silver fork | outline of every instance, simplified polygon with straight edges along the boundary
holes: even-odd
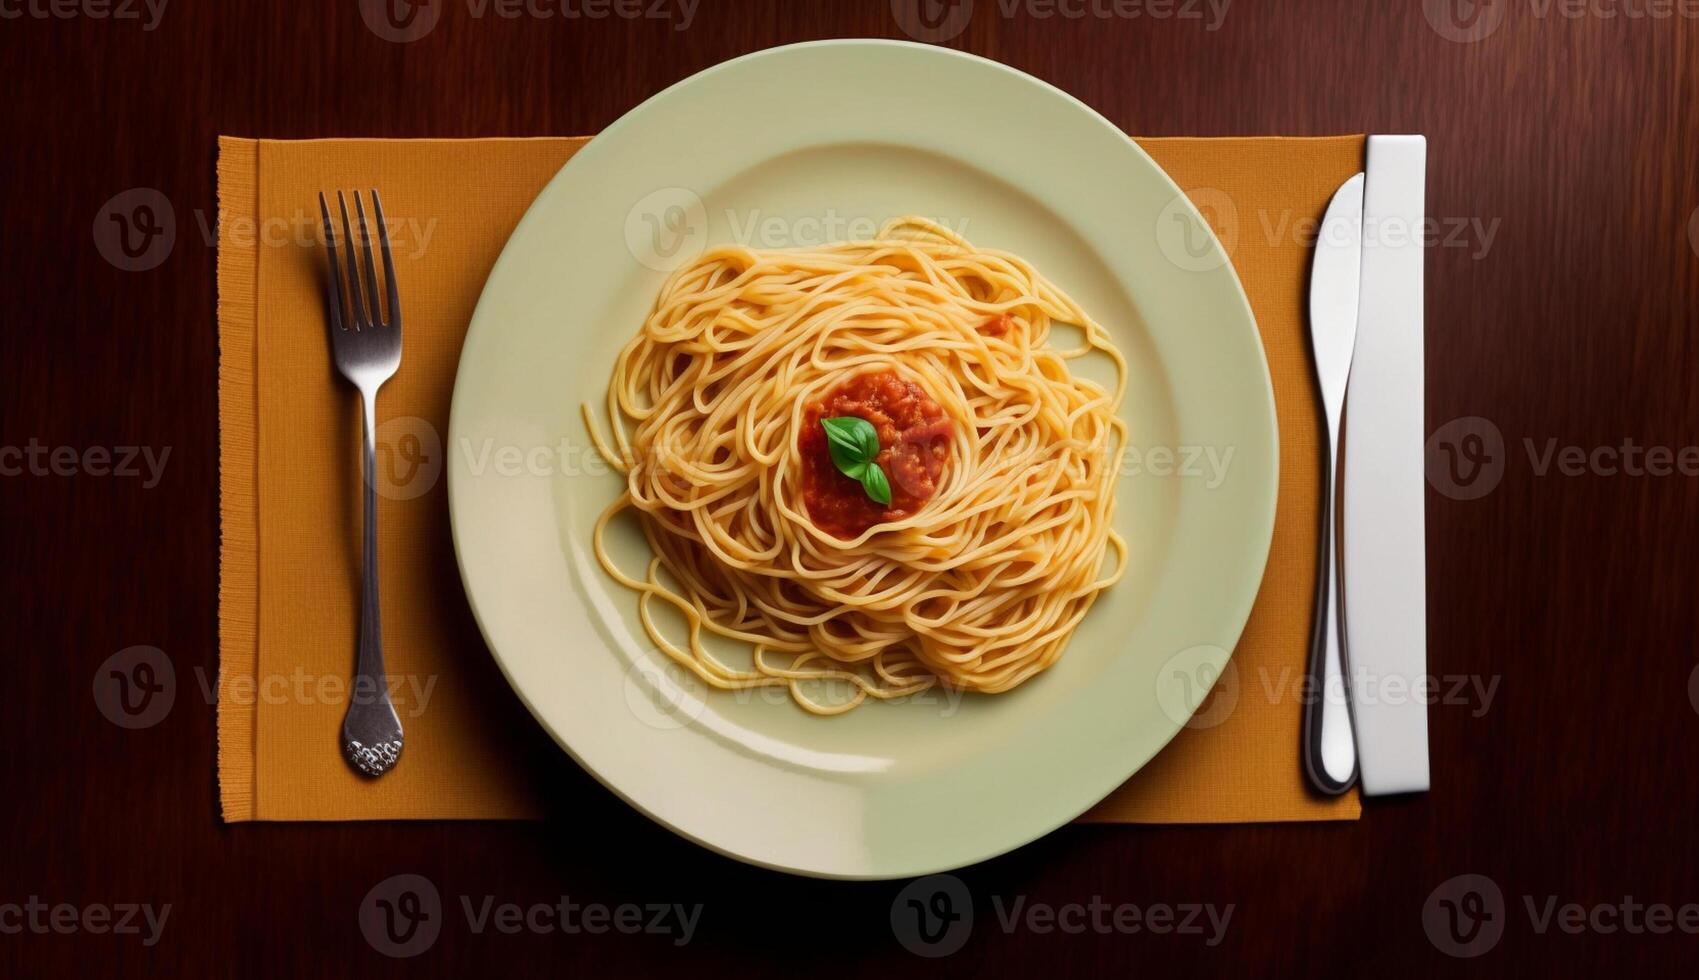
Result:
[[[360,194],[355,192],[364,276],[356,262],[348,212],[341,190],[337,194],[346,253],[346,289],[338,257],[337,237],[323,192],[318,196],[324,223],[329,275],[327,285],[328,318],[335,363],[340,373],[360,391],[362,408],[364,497],[362,593],[358,656],[353,692],[342,728],[342,750],[349,763],[366,776],[381,776],[395,765],[403,746],[403,730],[388,694],[382,649],[378,584],[375,473],[375,403],[380,387],[395,374],[401,360],[402,324],[389,241],[378,194],[374,189],[371,194],[383,261],[388,320],[379,305],[378,284],[370,238]]]

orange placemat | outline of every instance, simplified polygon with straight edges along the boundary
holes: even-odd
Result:
[[[545,183],[587,139],[261,141],[221,138],[218,169],[221,510],[219,776],[223,814],[227,821],[538,817],[542,813],[533,735],[507,721],[515,707],[465,608],[449,535],[443,466],[450,399],[461,342],[485,279],[512,229]],[[1305,791],[1299,764],[1299,701],[1310,627],[1318,501],[1317,422],[1303,311],[1311,237],[1334,188],[1362,167],[1362,136],[1314,139],[1159,139],[1138,141],[1198,203],[1228,248],[1255,311],[1273,374],[1281,437],[1279,507],[1265,581],[1230,667],[1194,722],[1155,760],[1083,819],[1155,823],[1351,819],[1361,813],[1356,795],[1322,801]],[[380,552],[385,653],[408,742],[403,764],[379,781],[362,780],[341,760],[335,736],[344,710],[358,611],[358,421],[351,394],[332,370],[323,323],[316,193],[346,185],[381,187],[397,262],[407,283],[405,369],[385,388],[380,407]]]

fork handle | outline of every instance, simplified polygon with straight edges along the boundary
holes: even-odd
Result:
[[[384,676],[379,599],[377,555],[375,413],[376,392],[361,392],[363,415],[363,516],[362,603],[357,670],[358,680],[365,684],[377,679],[380,688],[388,688],[381,682]]]
[[[353,692],[343,726],[343,750],[350,763],[366,775],[380,776],[394,765],[402,748],[402,730],[389,696],[382,646],[378,575],[376,493],[375,413],[376,391],[362,388],[363,478],[364,503],[362,528],[363,546],[361,611],[356,669]]]
[[[1345,662],[1340,597],[1341,586],[1336,547],[1335,471],[1338,457],[1338,424],[1333,422],[1328,435],[1322,479],[1322,512],[1314,625],[1309,662],[1310,696],[1304,706],[1303,733],[1305,769],[1316,790],[1329,795],[1344,793],[1356,780],[1357,764],[1344,672]]]

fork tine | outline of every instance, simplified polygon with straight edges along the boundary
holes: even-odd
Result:
[[[360,279],[355,257],[352,231],[342,191],[337,191],[347,253],[346,259],[349,283],[346,292],[349,298],[350,311],[355,329],[364,329],[372,322],[366,317],[360,284]]]
[[[361,231],[361,253],[365,272],[364,283],[371,315],[370,324],[374,326],[384,325],[383,313],[379,301],[377,278],[370,234],[360,193],[355,190],[356,211]]]
[[[335,241],[333,226],[324,194],[320,191],[319,200],[324,226],[326,249],[329,271],[329,279],[327,283],[327,303],[331,328],[337,331],[343,330],[342,315],[343,299],[339,263]]]
[[[383,260],[389,326],[399,329],[401,325],[401,316],[390,244],[387,232],[387,227],[378,193],[375,187],[371,192],[374,205],[374,216],[377,227]]]

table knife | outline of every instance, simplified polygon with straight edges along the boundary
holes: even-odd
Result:
[[[1332,796],[1346,791],[1356,780],[1357,758],[1345,681],[1347,664],[1340,576],[1336,557],[1340,427],[1358,328],[1363,222],[1364,176],[1361,172],[1345,182],[1334,194],[1317,234],[1309,298],[1310,334],[1324,423],[1317,585],[1310,654],[1308,696],[1304,704],[1303,737],[1305,770],[1314,788]]]

